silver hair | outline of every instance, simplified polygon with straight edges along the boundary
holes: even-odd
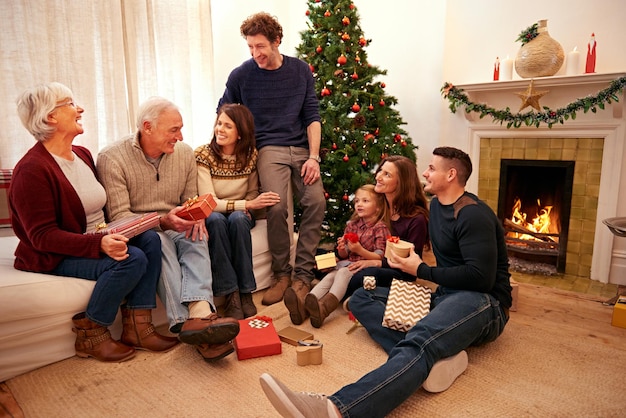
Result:
[[[137,121],[136,119],[137,129],[141,132],[143,129],[143,123],[147,121],[153,128],[157,126],[158,119],[162,112],[172,109],[176,110],[180,112],[179,108],[172,102],[164,98],[155,96],[148,99],[140,105],[137,114]]]
[[[55,127],[48,124],[47,119],[49,115],[55,108],[58,102],[65,100],[71,100],[73,96],[72,91],[66,86],[57,82],[53,82],[45,84],[41,84],[28,89],[21,94],[16,101],[18,114],[24,127],[34,136],[37,141],[43,142],[52,136],[56,129]]]

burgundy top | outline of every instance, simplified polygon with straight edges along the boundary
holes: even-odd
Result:
[[[66,177],[57,163],[41,142],[37,142],[15,166],[9,192],[12,228],[20,241],[16,249],[14,267],[20,270],[39,272],[51,272],[67,256],[94,258],[100,257],[101,234],[82,235],[86,229],[86,216],[80,199],[74,188]],[[90,152],[84,147],[72,146],[72,151],[88,165],[96,175],[94,163]]]

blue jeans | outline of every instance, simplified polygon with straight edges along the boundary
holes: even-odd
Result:
[[[345,386],[328,398],[337,406],[344,417],[383,417],[397,407],[420,387],[437,361],[456,354],[470,346],[482,344],[495,340],[502,332],[508,319],[497,300],[489,294],[470,291],[456,290],[440,287],[432,295],[430,313],[416,324],[409,332],[405,333],[386,328],[381,325],[388,295],[390,289],[378,286],[373,290],[357,289],[350,299],[350,307],[352,312],[369,333],[372,338],[382,346],[389,355],[388,359],[383,365],[365,375],[356,382]]]
[[[158,232],[162,244],[162,272],[157,289],[158,294],[165,307],[171,332],[177,332],[189,315],[187,306],[189,302],[204,300],[208,301],[214,309],[211,266],[208,246],[206,240],[197,240],[193,241],[189,238],[185,238],[185,233],[169,230]]]
[[[94,288],[86,309],[86,317],[99,325],[108,326],[114,322],[119,307],[126,299],[126,306],[130,309],[152,309],[156,307],[156,294],[157,284],[161,271],[161,243],[159,237],[155,231],[149,230],[131,239],[128,244],[128,258],[122,261],[117,261],[107,256],[96,259],[77,257],[66,257],[51,273],[57,275],[75,277],[96,281]]]
[[[257,167],[262,190],[275,192],[280,195],[280,203],[267,207],[268,246],[272,255],[272,270],[275,276],[282,275],[290,275],[294,271],[297,278],[305,280],[309,282],[314,278],[315,256],[321,237],[321,227],[326,208],[326,202],[321,179],[310,185],[305,186],[300,173],[303,165],[309,158],[309,150],[305,148],[281,146],[264,146],[259,151]],[[289,234],[288,217],[288,202],[294,198],[288,194],[288,185],[291,181],[294,194],[302,209],[302,214],[298,231],[298,236],[294,267],[290,262],[290,248],[291,238]]]
[[[256,288],[256,282],[253,270],[252,255],[252,245],[250,231],[255,225],[255,219],[242,211],[235,211],[229,214],[213,212],[205,221],[209,236],[209,249],[213,279],[213,291],[215,296],[224,296],[237,291],[241,293],[252,293]]]

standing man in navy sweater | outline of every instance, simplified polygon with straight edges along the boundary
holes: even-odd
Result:
[[[231,72],[228,78],[225,91],[217,106],[227,103],[239,103],[247,106],[254,116],[257,146],[259,153],[257,166],[262,190],[275,192],[280,195],[280,202],[267,210],[269,248],[272,255],[273,286],[265,292],[262,303],[270,306],[284,299],[293,324],[300,325],[308,316],[304,306],[304,298],[310,290],[317,247],[321,237],[321,228],[326,206],[320,174],[320,157],[321,127],[318,101],[310,68],[305,62],[293,57],[282,55],[278,49],[283,37],[282,27],[274,17],[263,12],[251,16],[242,23],[240,31],[246,41],[252,57]],[[298,230],[299,234],[294,267],[290,260],[290,240],[288,222],[288,202],[293,197],[287,194],[289,181],[302,210],[301,220]]]

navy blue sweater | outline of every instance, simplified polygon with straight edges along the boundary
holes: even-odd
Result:
[[[268,145],[291,146],[308,148],[308,141],[305,129],[314,121],[320,121],[319,102],[316,96],[313,77],[310,68],[305,62],[295,58],[283,55],[283,63],[281,67],[275,70],[268,70],[260,69],[253,59],[249,59],[231,72],[227,81],[225,90],[218,107],[225,103],[239,103],[248,107],[254,116],[256,135],[256,144],[258,149]]]
[[[423,263],[418,267],[417,276],[446,287],[492,294],[505,308],[511,307],[511,297],[510,274],[508,270],[508,258],[503,227],[491,208],[473,194],[466,192],[452,205],[442,205],[435,196],[430,204],[429,230],[434,255],[437,261],[437,267],[431,267]]]

